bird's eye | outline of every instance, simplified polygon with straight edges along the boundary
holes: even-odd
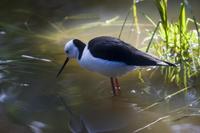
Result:
[[[66,50],[67,55],[69,52],[69,50]]]

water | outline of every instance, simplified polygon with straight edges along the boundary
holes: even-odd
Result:
[[[167,133],[192,132],[196,133],[200,132],[199,99],[199,76],[193,78],[189,83],[191,87],[186,92],[183,87],[179,87],[174,83],[167,82],[161,72],[159,68],[146,68],[134,71],[125,76],[120,79],[122,94],[117,97],[112,97],[111,88],[109,78],[90,72],[81,68],[76,61],[71,61],[64,70],[60,77],[56,79],[56,75],[64,60],[65,56],[63,49],[64,42],[75,37],[80,39],[86,42],[96,36],[106,35],[118,37],[121,26],[123,17],[127,12],[130,2],[115,1],[116,6],[109,4],[113,1],[95,2],[87,1],[84,3],[77,1],[77,3],[61,1],[57,2],[53,0],[49,2],[41,1],[24,1],[20,2],[2,0],[0,15],[2,19],[0,23],[0,91],[0,133],[53,133],[57,132],[62,133],[70,132],[95,133],[99,132],[128,133],[137,132],[158,133],[163,132]],[[140,25],[141,31],[139,35],[132,27],[130,19],[122,34],[122,39],[141,49],[145,49],[148,41],[143,41],[147,34],[146,29],[152,30],[151,26],[141,19]],[[195,6],[197,1],[192,0],[193,6]],[[176,95],[171,95],[178,91],[181,92]],[[153,4],[148,2],[143,5]],[[149,9],[143,7],[144,11]],[[6,17],[11,13],[10,18]],[[196,9],[193,14],[196,14]]]

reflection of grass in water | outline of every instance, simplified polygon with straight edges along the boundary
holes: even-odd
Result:
[[[199,39],[198,24],[195,18],[191,19],[187,18],[186,13],[186,3],[183,1],[180,6],[180,13],[178,21],[179,22],[169,23],[167,13],[167,0],[155,0],[155,4],[159,12],[161,20],[157,25],[152,35],[152,40],[154,36],[158,39],[154,39],[154,41],[150,40],[149,47],[152,41],[153,47],[153,51],[159,56],[163,59],[166,60],[180,64],[180,67],[173,69],[175,68],[164,68],[163,67],[162,72],[169,81],[176,81],[179,85],[184,84],[184,86],[188,86],[188,80],[194,76],[198,74],[198,70],[200,63],[199,55],[200,57],[199,48]],[[196,29],[197,30],[190,30],[188,27],[189,23],[193,23],[195,25]],[[154,25],[155,23],[149,18],[151,17],[147,17]]]
[[[119,21],[119,16],[116,16],[112,18],[105,20],[99,21],[101,20],[96,21],[97,18],[99,18],[94,16],[96,15],[88,14],[83,14],[72,16],[67,16],[63,18],[63,21],[57,22],[53,22],[49,21],[43,17],[32,12],[24,10],[15,10],[15,12],[24,15],[22,14],[26,14],[31,15],[36,17],[37,21],[40,21],[44,24],[45,23],[46,30],[42,30],[40,26],[37,27],[35,31],[35,27],[31,27],[31,23],[29,20],[29,19],[20,25],[20,26],[16,24],[17,25],[4,22],[0,22],[0,27],[4,30],[10,34],[15,35],[21,35],[26,37],[43,39],[56,42],[60,42],[64,40],[66,40],[70,38],[74,38],[74,36],[76,36],[80,35],[80,33],[84,32],[84,31],[95,27],[96,28],[98,27],[121,26],[122,21],[120,19]],[[72,20],[81,21],[89,18],[94,19],[95,19],[95,21],[77,25],[79,26],[73,26],[67,27],[63,24],[69,20]],[[36,31],[40,28],[40,32]],[[129,25],[132,25],[132,23],[129,23]],[[90,33],[86,33],[84,34],[88,34]]]
[[[90,33],[84,33],[84,35],[81,33],[92,28],[96,28],[103,27],[103,28],[108,27],[117,27],[120,29],[121,26],[123,22],[124,21],[119,19],[119,16],[113,16],[113,17],[106,20],[95,15],[96,14],[86,13],[82,13],[75,15],[70,16],[66,16],[60,21],[56,22],[52,22],[50,21],[46,18],[40,15],[28,10],[22,9],[16,9],[12,11],[18,15],[27,15],[28,19],[22,23],[13,24],[4,22],[0,22],[0,27],[7,32],[16,35],[21,35],[27,37],[35,38],[38,39],[42,39],[57,42],[55,43],[61,42],[68,39],[73,38],[76,36],[83,36],[85,37],[90,35]],[[139,26],[137,25],[148,26],[145,24],[138,24],[136,3],[137,3],[144,0],[136,1],[138,0],[133,0],[134,5],[130,7],[133,12],[134,20],[137,31],[138,33],[139,31]],[[83,23],[77,25],[66,27],[65,25],[69,20],[71,24],[72,22],[70,21],[82,22],[83,20],[87,20],[88,19],[92,20],[91,22]],[[44,28],[42,29],[40,25],[38,26],[34,26],[34,22],[32,25],[31,20],[32,17],[34,17],[34,21],[41,23],[42,23],[42,27],[44,24]],[[133,24],[134,23],[130,22],[125,25],[127,25],[132,26]],[[97,33],[99,32],[97,29]],[[45,29],[47,30],[42,30]]]

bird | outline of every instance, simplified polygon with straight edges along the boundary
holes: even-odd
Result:
[[[66,59],[64,63],[58,72],[56,77],[58,77],[63,70],[68,61],[72,59],[76,59],[80,65],[82,67],[90,71],[96,72],[110,78],[113,95],[116,96],[120,94],[120,85],[118,79],[118,78],[135,69],[138,67],[151,66],[176,66],[175,64],[159,59],[158,58],[137,49],[133,46],[121,40],[121,39],[109,36],[101,36],[91,39],[87,44],[78,39],[73,39],[67,42],[64,47],[64,52],[67,54]]]

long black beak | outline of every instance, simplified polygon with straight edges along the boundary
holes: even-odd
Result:
[[[64,63],[59,71],[56,76],[57,78],[63,70],[65,66],[69,60],[69,58],[67,57]]]

